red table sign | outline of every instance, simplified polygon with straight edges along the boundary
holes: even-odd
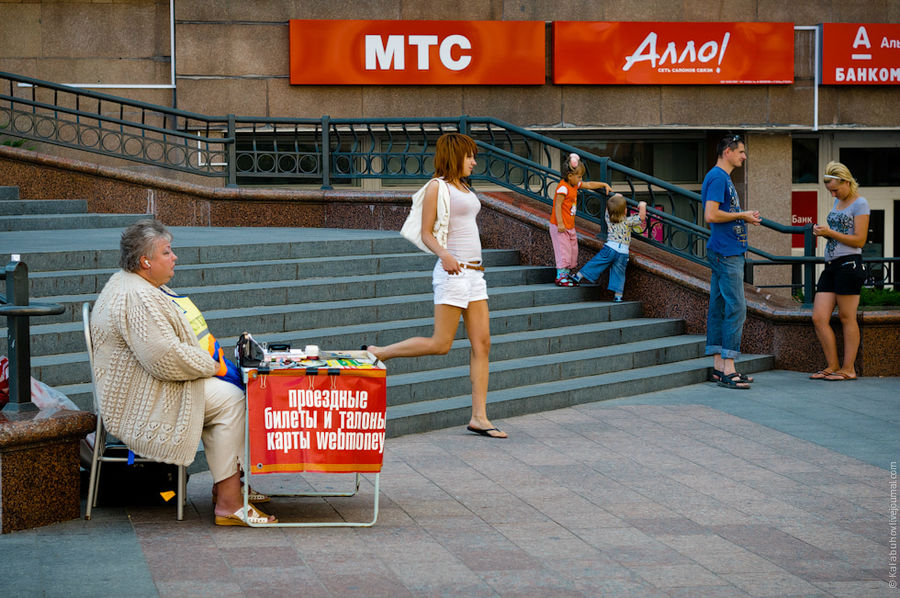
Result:
[[[383,460],[386,404],[385,394],[386,374],[384,369],[338,370],[339,374],[322,368],[310,376],[302,369],[286,369],[260,375],[255,371],[250,372],[247,386],[250,456],[249,470],[254,474],[270,473],[325,472],[333,473],[380,472]]]

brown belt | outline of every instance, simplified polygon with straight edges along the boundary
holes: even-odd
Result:
[[[465,263],[463,262],[459,262],[459,266],[462,268],[479,271],[483,271],[485,270],[484,266]]]

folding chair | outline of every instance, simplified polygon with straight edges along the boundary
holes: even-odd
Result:
[[[96,506],[102,463],[107,462],[153,462],[153,460],[136,456],[130,453],[129,457],[114,457],[105,455],[107,446],[117,446],[108,442],[108,434],[104,424],[100,407],[100,397],[94,374],[93,350],[90,326],[90,302],[84,302],[82,309],[82,315],[85,339],[91,372],[91,380],[94,410],[97,416],[97,425],[93,447],[85,519],[90,521],[92,509]],[[183,511],[186,500],[186,468],[182,466],[177,466],[176,517],[180,522],[183,518]]]

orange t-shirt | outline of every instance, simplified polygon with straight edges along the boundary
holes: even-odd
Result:
[[[550,218],[550,223],[557,226],[556,211],[557,204],[560,200],[560,195],[564,193],[565,197],[562,200],[562,206],[561,208],[563,223],[566,229],[573,229],[575,225],[574,220],[577,205],[576,203],[578,190],[581,186],[580,182],[577,187],[572,187],[567,181],[560,181],[554,193],[554,203]]]

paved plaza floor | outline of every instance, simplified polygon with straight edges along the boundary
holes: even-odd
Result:
[[[0,584],[2,596],[215,596],[306,596],[534,596],[734,597],[751,596],[899,596],[889,552],[896,535],[896,468],[900,453],[900,378],[864,378],[854,382],[810,382],[802,372],[775,371],[759,373],[751,391],[724,390],[710,383],[497,421],[511,437],[493,441],[467,433],[463,427],[389,439],[381,479],[381,513],[373,528],[218,528],[213,525],[208,471],[191,476],[185,521],[175,522],[173,508],[98,508],[91,522],[80,520],[0,536]],[[274,499],[267,510],[284,519],[361,519],[370,512],[373,488],[369,477],[357,497],[333,499]],[[285,480],[253,478],[260,490]]]

